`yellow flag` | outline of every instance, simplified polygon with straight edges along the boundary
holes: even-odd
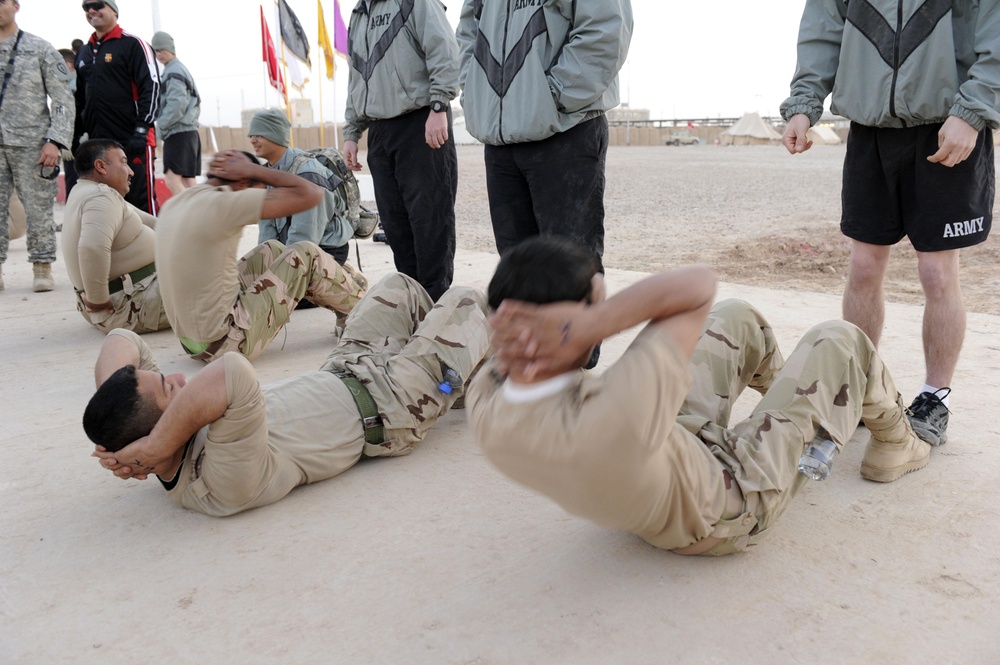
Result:
[[[318,25],[319,35],[318,39],[319,45],[323,52],[326,69],[326,74],[327,78],[333,80],[335,67],[334,60],[334,50],[331,44],[325,22],[324,13],[322,7],[322,0],[317,0],[318,4]]]

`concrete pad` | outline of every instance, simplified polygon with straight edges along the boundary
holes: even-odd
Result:
[[[120,481],[97,465],[79,422],[93,388],[92,367],[102,336],[80,318],[61,260],[55,267],[57,289],[52,293],[32,294],[24,240],[12,242],[0,304],[2,366],[0,450],[5,460],[0,485],[0,663],[129,663],[149,657],[162,662],[258,663],[993,663],[1000,662],[997,557],[1000,541],[995,472],[999,465],[1000,317],[972,314],[956,381],[949,443],[933,452],[930,466],[888,485],[866,482],[857,474],[867,436],[862,428],[837,460],[831,479],[807,486],[765,542],[747,554],[716,559],[688,558],[657,550],[633,536],[595,527],[505,479],[486,462],[471,438],[462,412],[451,412],[410,457],[364,461],[338,478],[298,489],[276,504],[229,518],[212,518],[173,507],[156,481]],[[333,342],[334,316],[323,310],[296,312],[291,323],[255,364],[265,383],[319,366]],[[786,352],[813,323],[839,316],[839,297],[723,284],[718,296],[747,298],[770,319]],[[921,307],[889,304],[882,353],[907,399],[922,385]],[[196,372],[202,365],[186,357],[170,331],[146,335],[165,371]],[[497,259],[491,254],[458,251],[455,282],[485,287]],[[375,279],[393,268],[387,246],[362,242],[360,264]],[[601,367],[618,357],[633,335],[623,334],[606,342]],[[609,286],[616,291],[644,275],[609,269]],[[736,417],[744,416],[754,403],[749,396],[737,404]],[[253,246],[255,228],[244,235],[243,249]]]

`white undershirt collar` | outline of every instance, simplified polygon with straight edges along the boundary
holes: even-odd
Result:
[[[562,391],[569,386],[573,379],[580,371],[574,370],[540,382],[529,384],[517,383],[508,378],[503,385],[503,397],[509,404],[523,404],[535,402],[556,394]]]

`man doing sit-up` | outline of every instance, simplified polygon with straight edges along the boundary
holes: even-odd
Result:
[[[806,333],[786,363],[762,314],[740,300],[726,300],[712,307],[717,279],[708,267],[695,265],[653,275],[606,300],[592,253],[565,240],[535,237],[515,247],[502,257],[488,290],[496,356],[473,381],[468,394],[469,418],[486,456],[509,477],[556,501],[566,510],[601,525],[633,532],[658,547],[686,554],[725,554],[747,549],[766,533],[807,479],[796,470],[801,453],[817,437],[828,437],[842,448],[863,418],[871,434],[860,473],[866,478],[887,483],[928,464],[930,446],[914,435],[892,380],[869,339],[854,325],[841,321],[824,322]],[[600,376],[580,371],[595,343],[644,322],[649,322],[619,359]],[[749,418],[730,425],[731,406],[748,385],[764,395]]]

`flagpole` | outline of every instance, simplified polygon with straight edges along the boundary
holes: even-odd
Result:
[[[324,120],[322,81],[323,77],[322,67],[324,66],[325,60],[322,62],[318,62],[318,84],[319,104],[320,126],[320,147],[325,147]]]
[[[283,76],[286,82],[284,86],[284,99],[286,106],[286,116],[291,124],[292,121],[289,97],[289,90],[287,66],[285,55],[284,41],[282,38],[282,58]],[[289,136],[289,147],[294,147],[294,141],[293,132],[290,127]]]
[[[333,125],[334,133],[334,147],[339,150],[339,133],[336,120],[337,97],[336,92],[336,68],[334,69],[333,90],[334,121]]]

